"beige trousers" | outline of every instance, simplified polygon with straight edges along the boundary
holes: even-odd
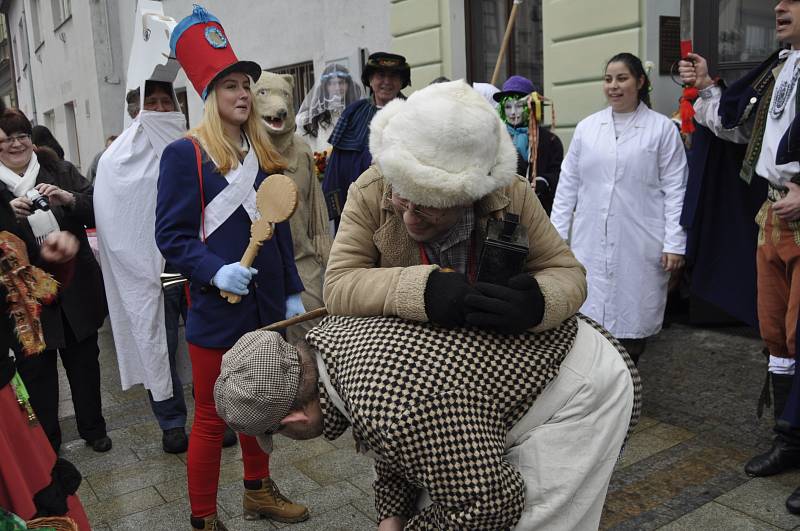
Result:
[[[506,437],[506,458],[522,474],[526,487],[524,511],[514,530],[561,531],[598,529],[608,485],[626,435],[632,411],[634,395],[631,375],[621,356],[608,340],[588,324],[579,320],[579,329],[574,345],[562,363],[560,373],[546,388],[523,418],[511,430]],[[431,504],[430,499],[425,492],[417,505],[421,508]]]

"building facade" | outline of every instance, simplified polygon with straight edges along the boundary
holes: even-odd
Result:
[[[69,160],[85,170],[108,136],[120,132],[124,125],[125,81],[136,8],[136,0],[0,0],[0,11],[7,17],[12,59],[6,69],[16,88],[16,104],[34,122],[47,126],[61,143]],[[257,61],[264,69],[295,72],[300,80],[297,95],[303,95],[326,63],[334,61],[348,65],[358,77],[363,56],[372,51],[385,50],[390,47],[388,3],[359,0],[285,2],[278,0],[238,0],[234,2],[211,0],[203,4],[222,21],[239,57]],[[181,73],[176,82],[179,97],[186,100],[190,124],[196,124],[202,115],[202,102]],[[163,0],[164,14],[179,20],[191,12],[193,0]],[[2,94],[2,76],[0,72],[0,98]],[[4,50],[0,40],[0,54]]]
[[[391,51],[405,55],[412,67],[412,86],[405,91],[407,95],[438,77],[490,82],[513,0],[354,0],[286,2],[279,0],[205,0],[204,5],[222,21],[239,57],[257,61],[264,69],[295,74],[297,105],[323,68],[332,61],[347,65],[357,78],[365,57],[373,51]],[[125,80],[137,1],[133,0],[0,0],[0,10],[7,18],[7,35],[0,35],[0,96],[21,108],[34,121],[49,127],[65,148],[68,157],[79,166],[87,164],[104,143],[106,137],[123,129]],[[497,85],[513,74],[525,75],[556,103],[558,133],[567,143],[578,121],[605,106],[601,81],[605,61],[617,52],[628,51],[640,56],[649,68],[653,87],[651,97],[655,110],[670,115],[676,110],[681,88],[669,75],[676,56],[679,0],[525,0],[521,3]],[[773,5],[757,0],[706,0],[694,3],[695,49],[708,57],[712,68],[725,78],[734,78],[775,49]],[[202,102],[181,73],[175,83],[179,97],[185,105],[191,126],[202,116]],[[164,13],[178,20],[192,11],[193,0],[162,0]]]

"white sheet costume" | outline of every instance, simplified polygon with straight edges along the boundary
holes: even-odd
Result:
[[[185,119],[182,113],[142,111],[129,127],[117,138],[100,159],[95,186],[94,202],[100,257],[123,390],[140,383],[152,392],[155,401],[161,401],[172,397],[172,385],[164,321],[164,308],[160,277],[164,267],[164,260],[157,248],[154,235],[156,198],[160,156],[167,144],[185,134]]]
[[[186,134],[186,120],[181,112],[159,112],[143,110],[101,156],[94,186],[94,204],[100,259],[123,390],[140,383],[150,390],[156,402],[172,398],[172,384],[164,318],[164,300],[160,278],[165,263],[155,243],[155,213],[160,157],[166,145]],[[175,20],[164,16],[161,3],[150,0],[139,0],[128,74],[127,90],[139,89],[140,108],[143,108],[146,80],[173,83],[179,68],[177,62],[169,57],[169,39]],[[181,370],[180,374],[184,383],[192,380],[189,371]],[[174,108],[179,109],[178,102],[173,93]]]

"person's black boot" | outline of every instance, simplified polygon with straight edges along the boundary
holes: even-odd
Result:
[[[787,498],[786,503],[786,507],[789,512],[793,514],[800,515],[800,487],[795,489],[793,493]]]
[[[768,452],[755,456],[749,460],[744,469],[747,474],[752,477],[763,477],[775,475],[794,468],[800,467],[800,447],[787,441],[779,435],[774,440],[771,448]]]
[[[188,448],[188,439],[184,427],[178,427],[176,428],[168,429],[163,431],[162,440],[162,447],[165,453],[179,454],[185,452]]]
[[[770,373],[773,389],[774,415],[776,420],[780,418],[789,396],[791,389],[794,377],[793,375],[778,374]]]
[[[234,446],[237,442],[238,438],[235,432],[231,428],[226,425],[222,444],[223,448]]]
[[[106,435],[92,441],[86,441],[86,444],[92,448],[96,452],[100,453],[109,451],[112,447],[112,442],[110,438]]]

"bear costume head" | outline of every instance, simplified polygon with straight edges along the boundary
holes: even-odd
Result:
[[[254,87],[255,101],[255,107],[278,151],[289,142],[296,129],[294,101],[293,97],[294,79],[291,74],[280,74],[264,71]]]

